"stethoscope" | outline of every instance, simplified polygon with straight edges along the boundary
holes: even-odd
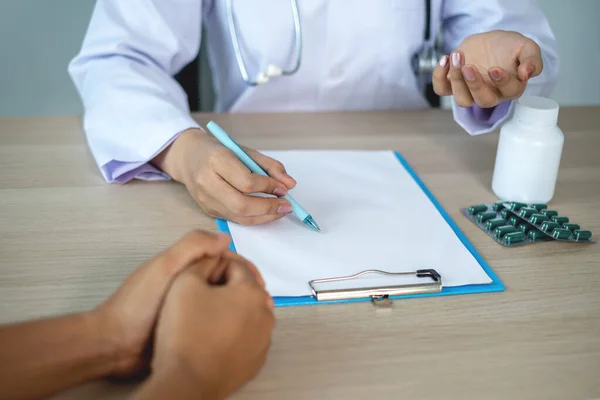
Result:
[[[236,59],[242,78],[247,85],[254,86],[260,85],[268,82],[271,78],[288,75],[292,75],[296,73],[300,67],[302,52],[302,33],[298,6],[296,0],[290,0],[294,23],[294,27],[296,55],[296,63],[292,69],[286,70],[274,64],[270,64],[253,79],[250,78],[241,51],[233,10],[233,0],[226,0],[226,9],[230,34]],[[425,6],[426,16],[423,48],[419,52],[415,53],[411,61],[413,70],[419,78],[429,81],[441,55],[431,38],[431,0],[425,0]]]

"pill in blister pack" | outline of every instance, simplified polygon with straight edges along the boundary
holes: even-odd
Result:
[[[502,203],[503,207],[511,212],[514,216],[518,216],[523,221],[533,225],[546,235],[556,240],[581,243],[593,243],[591,231],[582,229],[580,225],[570,221],[568,217],[559,215],[557,211],[548,209],[545,204],[540,204],[528,205],[521,203],[512,202]],[[535,213],[530,211],[535,209]]]
[[[502,203],[496,203],[492,204],[481,204],[461,209],[463,214],[491,237],[495,241],[505,246],[511,246],[522,245],[530,243],[553,240],[539,230],[533,225],[523,220],[513,213]]]
[[[498,202],[491,204],[480,204],[461,209],[462,213],[497,242],[505,246],[521,245],[538,242],[559,241],[564,241],[580,243],[593,243],[591,231],[583,230],[579,224],[572,223],[568,217],[560,215],[557,211],[548,209],[546,204],[528,204],[513,202]]]

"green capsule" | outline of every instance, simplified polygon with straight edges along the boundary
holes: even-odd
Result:
[[[468,208],[468,213],[471,215],[475,215],[481,212],[487,211],[488,207],[484,204],[479,204],[481,205],[475,205]]]
[[[507,219],[512,215],[510,211],[507,209],[503,209],[500,213],[501,217],[506,220]]]
[[[563,228],[573,231],[576,230],[580,230],[580,225],[572,223],[567,223],[562,225]]]
[[[492,209],[497,212],[505,208],[503,202],[497,202],[492,205]]]
[[[519,210],[519,216],[524,218],[528,218],[533,214],[537,212],[537,209],[525,207]]]
[[[564,240],[569,238],[571,235],[571,231],[567,229],[565,229],[557,228],[552,231],[552,237],[556,239]]]
[[[526,204],[524,203],[517,202],[514,202],[510,203],[510,209],[513,211],[518,211],[522,208],[526,206]]]
[[[492,219],[487,221],[486,224],[486,228],[488,231],[492,231],[496,228],[506,223],[505,222],[504,220],[500,218],[495,218],[497,219]]]
[[[495,229],[495,236],[498,238],[502,238],[505,234],[515,232],[517,231],[515,227],[510,225],[503,225],[505,226],[501,226]]]
[[[569,218],[568,217],[558,216],[554,216],[550,218],[552,219],[551,220],[560,224],[561,225],[562,225],[569,222]]]
[[[547,205],[545,204],[532,204],[531,207],[536,209],[539,213],[540,212],[545,209],[547,209]]]
[[[588,240],[590,239],[592,235],[591,231],[588,231],[576,230],[573,233],[576,241],[577,240]]]
[[[516,227],[520,221],[521,221],[519,217],[515,215],[514,215],[510,217],[508,221],[510,225],[512,225]]]
[[[504,236],[503,240],[505,244],[509,245],[524,241],[525,237],[524,233],[520,232],[512,232],[514,233],[509,233]]]
[[[550,221],[544,221],[541,226],[541,230],[545,232],[550,233],[556,229],[561,227],[560,226],[558,223]]]
[[[532,241],[537,241],[544,238],[545,236],[546,235],[542,232],[536,229],[533,229],[529,231],[528,235],[529,239],[534,240]]]
[[[483,223],[490,219],[491,219],[497,216],[496,212],[482,212],[484,213],[479,213],[477,216],[477,222],[479,223]]]
[[[548,218],[553,219],[551,218],[558,215],[558,212],[553,210],[542,210],[540,213],[543,215],[547,216]]]
[[[541,214],[532,214],[529,220],[532,224],[536,225],[540,224],[545,221],[549,218]]]
[[[519,231],[525,234],[526,234],[531,230],[532,226],[530,224],[524,223],[522,223],[517,227]]]

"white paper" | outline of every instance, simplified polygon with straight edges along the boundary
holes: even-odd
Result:
[[[263,153],[281,161],[290,175],[296,179],[297,185],[290,193],[313,217],[323,231],[318,234],[305,226],[293,215],[260,226],[243,226],[229,222],[229,229],[238,253],[255,263],[265,279],[267,288],[272,296],[302,296],[311,294],[309,280],[352,275],[371,268],[393,272],[407,272],[433,268],[439,272],[444,286],[454,286],[491,283],[490,279],[474,257],[462,243],[431,201],[391,151],[264,151]],[[422,278],[394,278],[378,275],[368,275],[357,280],[335,283],[337,287],[347,288],[408,283],[423,282]],[[330,283],[316,287],[320,289],[332,287]]]

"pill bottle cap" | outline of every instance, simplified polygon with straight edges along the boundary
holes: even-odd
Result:
[[[523,96],[517,100],[514,112],[514,117],[517,121],[532,125],[541,126],[553,126],[557,124],[559,109],[558,103],[548,98],[533,96]]]

